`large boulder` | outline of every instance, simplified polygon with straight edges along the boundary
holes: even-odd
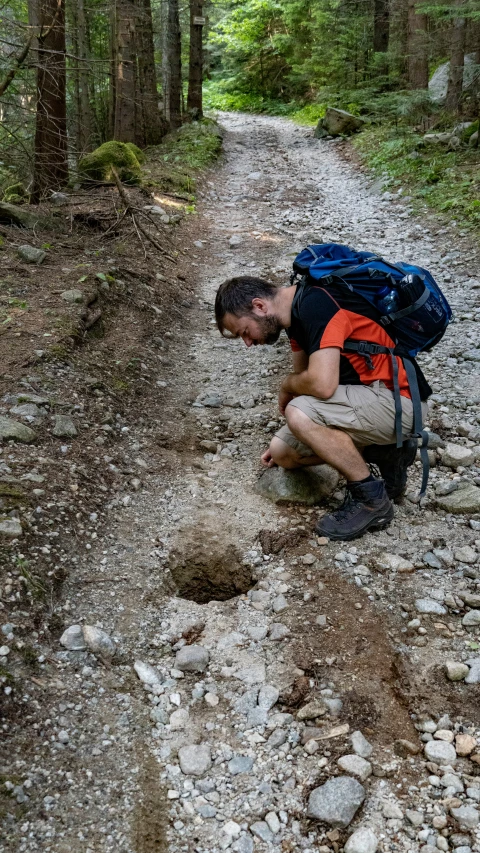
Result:
[[[431,100],[437,103],[442,103],[445,99],[447,93],[450,62],[446,62],[438,67],[432,76],[428,85],[428,89]],[[474,81],[476,70],[475,53],[465,55],[464,62],[463,89],[467,89]]]
[[[335,108],[327,108],[325,115],[318,123],[314,136],[320,137],[324,134],[332,136],[349,135],[361,129],[365,123],[364,120],[345,111]]]
[[[5,201],[0,201],[0,224],[5,225],[13,225],[19,227],[30,229],[33,229],[40,219],[39,215],[34,213],[30,210],[23,209],[14,204],[8,203]]]
[[[335,470],[326,464],[307,468],[288,470],[280,468],[269,468],[264,472],[255,485],[255,492],[277,504],[297,503],[301,504],[312,505],[319,502],[332,494],[338,484],[339,476]]]
[[[110,183],[114,181],[113,168],[116,170],[121,181],[128,184],[139,184],[141,180],[141,172],[140,163],[137,155],[141,151],[132,143],[123,143],[116,141],[110,141],[105,143],[80,159],[78,166],[80,177],[84,183],[95,182]]]

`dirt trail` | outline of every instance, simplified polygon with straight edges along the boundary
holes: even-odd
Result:
[[[447,657],[463,657],[471,637],[460,625],[458,600],[445,618],[421,616],[422,633],[405,625],[415,617],[415,598],[442,601],[463,587],[476,590],[476,574],[463,571],[457,558],[434,569],[422,560],[426,552],[475,544],[480,534],[468,524],[471,515],[452,516],[405,501],[389,530],[368,536],[351,546],[319,545],[312,531],[317,509],[278,508],[254,492],[261,454],[280,421],[275,402],[279,379],[289,363],[285,339],[273,347],[245,349],[241,342],[221,339],[211,318],[215,290],[222,280],[241,271],[286,281],[294,254],[306,243],[332,240],[378,251],[394,259],[410,257],[433,272],[447,289],[450,270],[464,287],[450,294],[467,316],[423,364],[436,392],[437,429],[454,436],[457,421],[476,417],[475,400],[480,390],[474,362],[457,357],[478,342],[478,287],[459,261],[463,236],[412,217],[407,201],[383,196],[336,151],[336,144],[313,140],[311,132],[276,118],[224,115],[225,158],[206,178],[197,216],[190,226],[191,272],[196,281],[196,305],[163,336],[156,421],[140,418],[126,439],[136,454],[143,487],[111,502],[105,534],[79,553],[65,586],[65,625],[85,622],[107,630],[120,649],[112,665],[103,665],[86,653],[53,650],[48,693],[43,695],[41,735],[19,761],[12,784],[23,785],[29,800],[6,819],[8,851],[148,853],[152,851],[313,851],[322,843],[336,852],[346,836],[304,816],[309,791],[337,771],[336,758],[353,751],[347,735],[359,728],[374,746],[364,818],[397,849],[419,849],[411,826],[385,824],[381,806],[387,799],[412,807],[422,798],[415,786],[428,775],[422,760],[394,746],[399,738],[419,744],[412,714],[463,714],[463,723],[476,723],[477,686],[447,683],[439,667]],[[202,645],[210,654],[205,672],[179,672],[174,655],[185,643]],[[180,770],[178,752],[186,744],[202,744],[210,755],[201,776]],[[131,667],[136,659],[159,668],[160,689],[144,688]],[[323,706],[309,720],[311,739],[297,711],[312,700]],[[260,530],[273,531],[269,548],[258,545]],[[408,570],[385,561],[384,553],[402,558]],[[479,482],[476,466],[459,473]],[[231,768],[240,755],[244,760],[243,773]],[[434,472],[431,485],[452,475]],[[324,738],[335,726],[344,726],[337,736]],[[478,446],[462,432],[461,444]],[[280,553],[274,543],[286,533]]]

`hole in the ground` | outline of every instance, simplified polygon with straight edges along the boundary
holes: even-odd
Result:
[[[175,589],[175,596],[203,604],[213,601],[225,601],[246,592],[255,585],[256,580],[248,566],[244,566],[241,562],[240,556],[234,546],[230,545],[221,550],[209,550],[203,547],[191,546],[187,552],[182,554],[173,554],[170,565],[171,576]]]

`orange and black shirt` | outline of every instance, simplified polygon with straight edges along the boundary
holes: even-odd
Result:
[[[334,347],[342,349],[346,339],[364,341],[392,348],[396,344],[379,321],[380,313],[359,295],[349,290],[346,294],[344,286],[331,283],[327,289],[312,285],[306,286],[299,301],[292,312],[292,324],[286,331],[293,351],[304,351],[308,356],[319,349]],[[393,374],[390,354],[371,355],[372,369],[363,355],[356,352],[342,352],[340,360],[340,384],[371,384],[378,379],[393,391]],[[397,357],[400,395],[411,398],[407,377],[401,359]],[[426,400],[432,391],[416,362],[415,363],[421,400]]]

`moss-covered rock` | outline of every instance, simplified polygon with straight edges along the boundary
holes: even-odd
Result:
[[[126,143],[127,146],[133,153],[137,159],[140,165],[143,165],[145,161],[145,155],[143,151],[138,146],[133,143],[129,142],[130,143]]]
[[[128,184],[139,184],[141,180],[141,170],[139,161],[132,148],[137,148],[131,143],[123,143],[116,141],[110,141],[105,143],[79,160],[78,168],[82,182],[114,182],[114,178],[112,168],[115,168],[121,181]]]
[[[472,135],[478,131],[479,127],[479,122],[478,120],[474,122],[469,126],[462,131],[461,136],[462,141],[468,143]]]
[[[17,182],[6,188],[3,195],[3,201],[7,203],[14,204],[21,204],[29,200],[29,194],[21,183]]]

